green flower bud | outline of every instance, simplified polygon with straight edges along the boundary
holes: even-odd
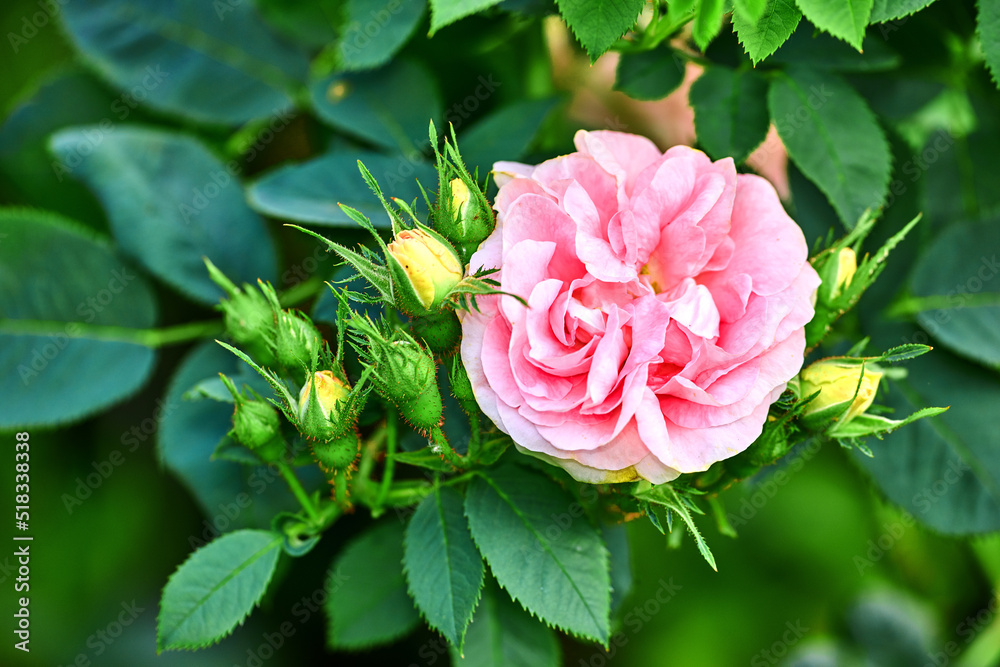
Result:
[[[836,300],[850,284],[857,269],[857,259],[856,254],[852,248],[846,247],[841,249],[827,259],[820,268],[820,275],[822,279],[822,286],[820,290],[821,297],[826,301]]]
[[[436,219],[436,228],[452,242],[476,246],[488,237],[495,225],[492,211],[488,207],[484,207],[484,202],[478,193],[471,192],[465,182],[459,178],[453,178],[442,191],[442,197],[450,197],[445,205],[440,205]]]
[[[329,370],[314,372],[300,391],[298,408],[299,428],[301,433],[312,442],[312,449],[316,459],[322,469],[327,472],[344,469],[352,464],[360,450],[360,439],[354,424],[354,416],[341,413],[352,389]]]
[[[400,308],[412,314],[424,314],[438,307],[447,295],[463,278],[463,267],[453,249],[444,238],[426,229],[402,230],[388,246],[389,262],[397,292]]]
[[[456,399],[462,402],[476,400],[472,385],[465,368],[459,355],[455,355],[450,359],[449,366],[449,380],[452,392]]]
[[[866,367],[858,360],[846,358],[830,358],[815,362],[801,372],[799,382],[800,396],[805,397],[819,391],[819,395],[806,406],[802,414],[803,420],[808,427],[823,427],[832,419],[838,419],[840,424],[844,424],[864,412],[872,405],[883,373],[870,366]]]
[[[306,317],[294,311],[278,311],[274,349],[277,362],[282,366],[290,369],[315,368],[322,344],[322,337],[313,323]]]
[[[242,290],[235,285],[213,264],[206,257],[205,262],[212,280],[227,292],[229,298],[221,301],[217,308],[223,312],[226,331],[230,338],[259,364],[263,366],[270,366],[274,361],[272,350],[275,334],[275,324],[272,309],[262,294],[249,285],[245,285]]]
[[[455,349],[461,337],[461,325],[455,313],[449,310],[443,310],[430,315],[414,317],[411,321],[411,329],[415,337],[424,341],[430,350],[436,353],[449,353]]]
[[[237,400],[233,418],[233,428],[229,434],[250,449],[254,451],[265,461],[274,461],[280,459],[285,453],[285,442],[280,431],[280,419],[275,408],[265,401],[244,399],[241,395]]]
[[[417,429],[426,432],[441,424],[443,406],[436,379],[436,367],[432,355],[418,344],[407,339],[377,346],[375,363],[376,388],[381,395],[396,405],[404,419]]]

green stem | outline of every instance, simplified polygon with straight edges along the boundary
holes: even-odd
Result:
[[[392,483],[394,471],[395,461],[394,455],[397,449],[398,433],[398,415],[395,409],[390,408],[387,415],[386,426],[386,454],[384,471],[375,503],[377,507],[381,508],[387,496]]]
[[[284,462],[275,463],[286,481],[290,489],[310,518],[315,521],[318,521],[320,517],[314,504],[309,497],[292,469]]]
[[[346,469],[338,469],[335,473],[334,483],[335,499],[336,504],[342,509],[348,507],[347,492],[348,483],[347,478],[347,473]]]
[[[435,427],[430,433],[433,444],[437,446],[445,460],[455,467],[460,469],[466,467],[466,459],[455,452],[448,441],[446,436],[440,427]]]
[[[161,347],[219,335],[225,330],[221,320],[215,320],[189,323],[157,329],[138,329],[125,327],[54,321],[5,319],[0,321],[0,334],[48,336],[64,336],[71,339],[82,338],[97,340],[132,343],[155,349]]]

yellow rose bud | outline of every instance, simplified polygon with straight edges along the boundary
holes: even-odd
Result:
[[[439,304],[446,294],[462,280],[463,268],[453,251],[440,241],[421,229],[402,230],[388,246],[388,251],[399,264],[410,282],[413,291],[423,308],[428,309]]]
[[[317,398],[324,414],[331,420],[336,419],[339,403],[347,399],[350,393],[350,387],[328,370],[314,373],[301,389],[299,397],[299,411],[300,419],[305,420],[312,386],[315,381]]]
[[[471,197],[469,189],[463,181],[459,178],[455,178],[450,181],[450,185],[452,196],[451,204],[452,208],[458,218],[464,217],[466,209]]]
[[[854,275],[857,269],[857,261],[856,254],[853,249],[849,247],[845,247],[839,251],[836,264],[836,271],[832,293],[832,298],[836,298],[849,286]]]
[[[817,361],[802,371],[800,377],[801,396],[805,397],[819,391],[819,395],[806,406],[804,413],[806,417],[834,407],[841,410],[850,407],[840,422],[844,423],[863,413],[872,405],[883,373],[870,367],[864,368],[859,387],[859,377],[862,372],[861,364],[834,358]]]

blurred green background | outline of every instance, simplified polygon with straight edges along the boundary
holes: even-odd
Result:
[[[703,522],[720,570],[712,572],[689,542],[673,551],[645,519],[628,523],[635,585],[626,600],[619,644],[608,653],[562,637],[565,665],[990,665],[1000,656],[1000,625],[995,594],[1000,578],[1000,540],[995,537],[966,540],[934,534],[888,504],[848,452],[830,448],[790,457],[780,478],[769,470],[723,496],[740,534],[734,541]],[[366,519],[360,515],[343,520],[307,557],[286,563],[280,584],[247,623],[219,645],[193,654],[155,654],[155,624],[160,589],[206,528],[206,517],[187,489],[158,463],[153,432],[170,376],[191,345],[164,348],[146,388],[111,410],[59,431],[32,430],[31,654],[13,649],[16,565],[12,545],[0,550],[0,613],[5,618],[0,663],[7,665],[299,665],[427,665],[448,663],[433,635],[425,629],[388,648],[357,654],[331,654],[324,647],[325,619],[309,602],[335,553]],[[503,91],[508,101],[554,85],[567,102],[561,122],[551,122],[533,148],[540,158],[564,150],[576,124],[654,133],[661,144],[685,140],[685,105],[669,101],[656,108],[631,106],[623,97],[592,92],[602,86],[600,63],[585,76],[556,59],[554,80],[547,72],[523,74],[523,88]],[[80,68],[58,21],[51,19],[14,52],[9,34],[25,34],[25,22],[48,5],[27,0],[8,0],[0,10],[1,48],[0,105],[5,118],[36,90],[39,81],[60,68]],[[933,230],[948,223],[954,193],[983,192],[975,213],[985,215],[999,198],[995,152],[974,167],[975,186],[954,182],[946,171],[931,171],[888,216],[885,236],[919,208],[928,212]],[[7,165],[0,179],[0,197],[5,204],[43,205],[106,232],[108,228],[98,201],[79,182],[45,180]],[[478,58],[500,59],[515,69],[524,61],[544,69],[548,62],[530,55],[541,43],[541,27],[515,33],[506,47],[501,32],[486,33],[490,48],[468,49]],[[812,237],[822,234],[832,211],[793,167],[790,182],[804,226]],[[467,48],[468,35],[486,23],[475,18],[443,31],[425,50],[424,60],[448,73],[451,48]],[[295,124],[294,133],[252,165],[251,173],[308,153],[308,129]],[[164,324],[210,318],[212,312],[158,286]],[[973,3],[954,3],[923,21],[899,26],[901,40],[918,42],[927,25],[950,20],[959,25]],[[912,248],[884,279],[887,285],[870,299],[883,305],[903,281],[915,252]],[[311,252],[311,246],[273,226],[271,233],[284,239],[287,266]],[[943,100],[927,114],[945,114],[945,124],[962,125],[969,109]],[[892,91],[873,90],[870,101],[892,118]],[[983,127],[1000,119],[994,93],[979,116]],[[0,459],[0,479],[13,479],[13,456]],[[461,86],[442,79],[446,100],[460,99]],[[277,641],[275,632],[290,620],[295,634]],[[66,97],[63,110],[70,119],[81,101]],[[906,156],[905,139],[893,133],[894,151]],[[569,39],[546,24],[549,42]],[[152,115],[159,122],[184,127],[184,122]],[[3,507],[13,508],[12,493],[4,492]],[[940,92],[940,84],[929,83],[929,99]],[[140,107],[130,121],[148,117]],[[881,326],[861,323],[869,334]],[[83,485],[78,502],[67,501]],[[128,437],[138,427],[138,443]],[[97,485],[84,481],[97,473]]]

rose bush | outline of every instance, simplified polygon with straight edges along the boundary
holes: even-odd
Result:
[[[470,271],[493,268],[504,292],[524,298],[527,306],[512,296],[480,298],[480,312],[463,313],[462,357],[479,405],[498,427],[512,437],[519,449],[561,466],[579,480],[597,483],[646,479],[660,484],[684,472],[698,472],[747,448],[761,432],[770,406],[802,366],[805,341],[803,328],[813,315],[813,301],[820,279],[809,263],[804,234],[784,211],[772,185],[758,176],[738,174],[731,158],[712,162],[703,152],[680,146],[663,153],[645,138],[620,132],[579,132],[575,137],[577,152],[534,165],[496,163],[498,227],[470,259]]]

